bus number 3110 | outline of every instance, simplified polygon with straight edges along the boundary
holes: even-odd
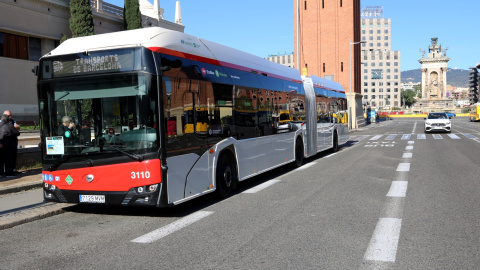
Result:
[[[143,171],[141,172],[131,172],[131,178],[134,179],[141,179],[148,178],[146,179],[150,178],[150,172],[148,171],[143,172]]]

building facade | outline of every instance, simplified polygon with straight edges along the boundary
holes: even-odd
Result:
[[[314,75],[339,82],[345,90],[347,96],[349,111],[349,128],[356,128],[364,124],[361,90],[360,43],[360,0],[345,1],[341,0],[304,1],[294,0],[294,23],[295,65],[300,71],[302,75]]]
[[[40,57],[46,54],[59,45],[60,40],[64,34],[71,38],[71,32],[69,28],[70,9],[68,0],[24,0],[20,1],[0,0],[0,79],[1,83],[0,90],[4,97],[0,99],[0,111],[8,109],[12,111],[15,121],[33,121],[38,119],[38,112],[36,82],[36,77],[32,72]],[[98,0],[91,0],[92,11],[94,22],[94,34],[100,34],[123,30],[123,8]],[[156,9],[149,3],[139,2],[144,4],[142,11],[142,23],[144,27],[157,26],[183,32],[185,27],[180,23],[172,23],[153,13],[153,11],[163,10],[159,8],[159,1],[155,0]],[[151,6],[152,14],[148,13],[149,8],[145,8],[146,3]]]
[[[294,57],[294,53],[290,53],[292,54],[278,55],[271,55],[268,57],[264,59],[286,66],[293,68],[295,68]]]
[[[390,109],[401,106],[401,56],[400,51],[391,51],[391,19],[381,18],[384,10],[380,7],[367,7],[362,11],[361,32],[362,44],[361,58],[363,63],[361,72],[362,74],[362,84],[363,104],[382,109]]]

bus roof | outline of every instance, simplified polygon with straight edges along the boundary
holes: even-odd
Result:
[[[87,51],[93,51],[143,46],[153,51],[209,63],[263,75],[301,83],[301,77],[298,70],[278,64],[257,56],[235,49],[180,32],[158,27],[151,27],[146,28],[103,34],[68,39],[46,56],[53,56],[86,52]]]
[[[330,90],[343,93],[345,92],[344,89],[340,83],[326,79],[312,75],[309,76],[311,77],[314,87],[319,88]]]

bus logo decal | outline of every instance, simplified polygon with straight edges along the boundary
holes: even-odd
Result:
[[[73,179],[69,174],[65,180],[70,186],[73,181]]]

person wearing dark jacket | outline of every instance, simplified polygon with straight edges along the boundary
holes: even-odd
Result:
[[[20,134],[20,133],[14,126],[10,124],[10,120],[11,116],[7,114],[3,114],[1,118],[0,125],[0,143],[2,146],[0,161],[0,174],[8,176],[6,177],[11,177],[15,176],[14,171],[13,173],[15,163],[14,160],[14,155],[17,138]]]

